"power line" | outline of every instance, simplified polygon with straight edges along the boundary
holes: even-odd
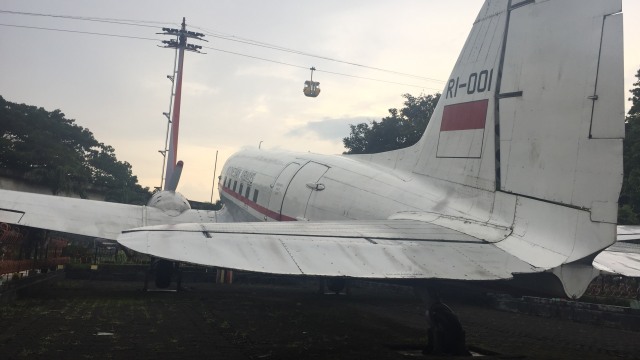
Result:
[[[203,48],[204,48],[216,51],[235,55],[250,58],[264,61],[279,64],[303,69],[308,70],[308,66],[304,66],[287,63],[275,60],[268,59],[256,56],[244,54],[236,52],[220,49],[207,46],[203,46]]]
[[[321,55],[309,53],[264,42],[254,40],[230,35],[225,35],[205,28],[191,25],[191,27],[204,31],[207,35],[221,39],[274,50],[305,56],[312,57],[325,60],[378,71],[429,81],[444,83],[445,81],[441,80],[387,69],[365,65],[357,63],[333,58]],[[30,16],[48,17],[108,23],[133,26],[157,28],[157,26],[146,24],[165,24],[168,22],[134,20],[128,19],[90,17],[37,13],[0,10],[0,13]]]
[[[160,25],[165,25],[171,22],[149,21],[139,20],[123,19],[109,18],[91,17],[75,16],[67,15],[45,14],[41,13],[21,12],[16,11],[0,10],[0,13],[15,15],[35,16],[40,17],[47,17],[87,21],[110,23],[117,24],[134,26],[156,28]],[[153,25],[145,25],[147,24],[155,24]]]
[[[61,29],[40,27],[20,25],[4,24],[0,23],[0,26],[10,27],[23,28],[43,30],[63,32],[74,33],[103,36],[104,36],[135,39],[144,40],[160,41],[159,39],[124,35],[112,34],[92,32],[73,30]]]
[[[9,24],[0,23],[0,26],[32,29],[52,31],[91,35],[124,38],[140,40],[161,41],[156,38],[152,38],[104,33],[83,31],[63,29],[30,26]],[[438,88],[428,87],[412,84],[403,83],[385,80],[353,75],[325,70],[316,70],[319,72],[336,75],[373,81],[412,87],[439,91],[442,90]],[[265,58],[221,49],[207,46],[203,46],[203,48],[244,57],[283,65],[307,70],[309,66],[303,66]]]
[[[237,42],[250,45],[262,47],[284,52],[307,56],[350,65],[398,75],[431,81],[444,83],[446,81],[412,74],[370,66],[323,56],[321,55],[313,54],[280,46],[262,42],[238,37],[231,35],[230,36],[217,34],[201,27],[193,26],[192,27],[202,30],[207,35],[225,40]]]
[[[396,82],[378,79],[347,74],[322,70],[317,69],[316,72],[320,72],[327,73],[342,76],[348,77],[368,80],[386,83],[400,85],[413,87],[432,90],[438,91],[442,91],[442,89],[440,88],[427,87],[423,86]]]
[[[386,83],[419,88],[441,91],[443,89],[422,86],[418,85],[396,82],[378,79],[347,74],[335,72],[324,70],[316,69],[317,73],[318,72],[326,73],[335,75],[368,80]],[[308,66],[302,66],[264,58],[256,56],[244,54],[226,50],[224,50],[207,46],[203,46],[203,48],[212,50],[244,57],[256,59],[268,62],[275,63],[292,67],[308,70]]]

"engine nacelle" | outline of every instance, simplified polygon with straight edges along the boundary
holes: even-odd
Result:
[[[148,202],[147,206],[156,208],[161,210],[167,214],[172,216],[176,216],[191,208],[187,199],[181,194],[174,191],[170,191],[164,190],[158,192],[154,194]]]

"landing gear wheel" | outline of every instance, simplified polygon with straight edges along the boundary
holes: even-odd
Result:
[[[156,287],[160,289],[164,289],[168,288],[171,282],[171,279],[174,268],[173,262],[166,260],[161,259],[157,261],[156,266],[156,272],[155,281]]]
[[[430,326],[428,330],[428,343],[424,353],[427,354],[445,354],[457,356],[470,356],[465,343],[465,333],[458,318],[448,306],[440,302],[436,302],[429,308],[428,313],[430,322]]]

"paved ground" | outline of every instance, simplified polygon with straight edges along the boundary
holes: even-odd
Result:
[[[399,293],[389,290],[355,288],[350,296],[316,295],[314,286],[195,284],[191,291],[180,293],[155,292],[147,293],[140,291],[141,283],[77,280],[63,280],[42,293],[20,298],[11,304],[0,304],[0,359],[7,359],[166,359],[398,359],[421,358],[416,350],[405,356],[402,351],[417,348],[426,341],[426,330],[421,303],[408,293]],[[503,354],[485,358],[568,359],[605,359],[640,358],[640,333],[497,311],[477,306],[453,304],[466,328],[469,345]]]

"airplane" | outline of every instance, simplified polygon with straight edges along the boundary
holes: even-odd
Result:
[[[519,286],[555,296],[579,298],[599,272],[594,266],[594,258],[616,242],[618,199],[623,178],[622,147],[624,128],[623,50],[621,0],[485,0],[421,140],[410,148],[365,155],[326,155],[245,148],[228,159],[219,178],[220,196],[226,207],[220,212],[191,210],[174,185],[155,195],[146,207],[53,197],[0,190],[0,221],[22,225],[113,239],[130,249],[169,262],[181,262],[264,273],[343,279],[353,278],[408,281],[425,290],[431,322],[456,320],[438,299],[435,288],[443,281],[461,284],[491,283]],[[603,257],[598,264],[614,271],[625,271],[608,263],[614,259]]]

